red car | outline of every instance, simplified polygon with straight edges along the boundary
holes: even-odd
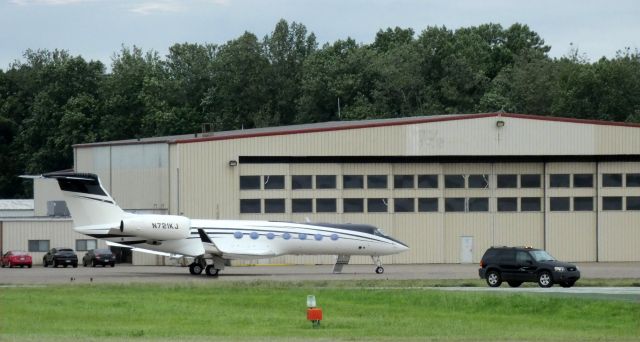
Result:
[[[3,268],[7,266],[11,268],[11,267],[18,266],[22,267],[26,266],[31,269],[32,265],[32,259],[30,255],[26,252],[22,251],[9,251],[3,255],[1,260],[1,264]]]

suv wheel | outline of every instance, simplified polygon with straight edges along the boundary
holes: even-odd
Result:
[[[553,286],[553,281],[551,277],[551,275],[548,271],[544,271],[538,274],[538,282],[539,286],[544,288],[548,288]]]
[[[519,287],[522,283],[523,282],[517,281],[509,281],[507,282],[510,287]]]
[[[486,280],[487,284],[491,287],[498,287],[501,285],[502,281],[499,271],[492,270],[488,272],[487,271]]]

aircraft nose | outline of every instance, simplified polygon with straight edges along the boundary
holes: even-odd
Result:
[[[395,246],[396,249],[400,252],[404,252],[409,250],[409,248],[406,244],[399,242],[397,242]]]

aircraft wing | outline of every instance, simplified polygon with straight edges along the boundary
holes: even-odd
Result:
[[[184,255],[178,254],[174,254],[146,249],[142,248],[134,247],[109,241],[106,241],[107,246],[111,246],[125,248],[131,249],[133,251],[151,254],[157,255],[174,258],[179,258],[183,256]]]

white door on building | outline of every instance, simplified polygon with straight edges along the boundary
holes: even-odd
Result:
[[[473,237],[471,236],[461,236],[460,239],[460,246],[461,250],[460,259],[460,263],[472,263],[473,261]]]

